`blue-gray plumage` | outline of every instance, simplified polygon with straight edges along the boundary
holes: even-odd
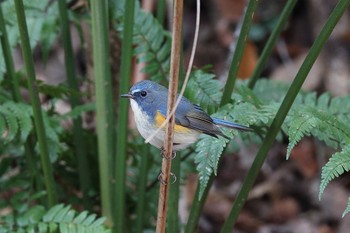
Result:
[[[221,136],[227,138],[229,138],[221,132],[218,126],[222,126],[234,129],[243,130],[252,130],[248,127],[231,122],[211,117],[197,105],[194,104],[184,97],[182,97],[175,113],[174,142],[174,150],[180,150],[195,142],[199,138],[200,133],[204,133],[214,137]],[[130,98],[131,105],[134,115],[136,125],[141,135],[145,138],[147,138],[164,122],[167,111],[167,107],[168,89],[152,81],[145,80],[137,83],[131,87],[129,93],[121,96]],[[164,128],[149,142],[153,145],[159,148],[163,146],[164,138]]]

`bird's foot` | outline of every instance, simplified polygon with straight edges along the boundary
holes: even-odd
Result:
[[[165,153],[165,150],[162,146],[160,150],[162,158],[164,159],[171,160],[175,158],[176,157],[176,153],[177,152],[173,151],[171,156],[167,156]]]
[[[168,181],[166,181],[163,177],[164,173],[163,175],[163,172],[161,172],[158,177],[159,182],[163,185],[168,185]],[[172,176],[173,181],[170,183],[172,184],[176,182],[177,178],[175,174],[171,172],[170,173],[171,178]]]

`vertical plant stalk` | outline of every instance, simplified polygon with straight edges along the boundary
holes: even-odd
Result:
[[[55,187],[55,183],[51,165],[48,151],[46,134],[43,120],[41,106],[39,98],[38,90],[35,81],[36,77],[29,39],[25,16],[24,7],[22,0],[15,0],[15,5],[16,13],[20,35],[22,52],[25,65],[30,96],[31,103],[33,110],[35,129],[39,144],[40,154],[42,166],[45,182],[46,189],[48,197],[48,206],[52,206],[57,203],[57,199]]]
[[[83,195],[83,201],[85,208],[91,210],[91,202],[89,201],[88,194],[89,189],[91,186],[88,164],[87,156],[86,145],[83,134],[82,123],[81,117],[80,116],[73,120],[73,139],[75,147],[75,153],[77,157],[78,163],[78,167],[79,181]],[[72,46],[70,29],[67,10],[66,1],[64,0],[59,0],[58,2],[61,24],[62,38],[64,50],[65,60],[65,66],[68,83],[69,87],[79,93],[79,89],[76,77],[75,70],[75,66],[74,55]],[[72,108],[78,106],[80,101],[78,96],[74,95],[70,95],[70,103]]]
[[[112,193],[112,185],[111,181],[113,176],[112,171],[112,157],[114,154],[114,141],[115,137],[114,130],[114,114],[113,107],[112,86],[109,62],[108,24],[108,13],[107,8],[108,1],[104,0],[98,1],[91,1],[92,34],[93,55],[96,96],[97,131],[98,139],[98,149],[100,180],[101,193],[102,211],[103,215],[107,218],[106,224],[113,227],[113,206],[111,197]]]
[[[128,110],[128,101],[123,100],[118,102],[117,139],[117,152],[115,162],[115,182],[116,180],[114,203],[116,232],[125,232],[125,199],[126,161],[127,153],[126,149],[127,143]],[[125,0],[125,14],[122,47],[120,88],[119,93],[127,93],[129,89],[131,72],[132,58],[132,41],[134,21],[135,4],[135,0]]]
[[[272,50],[274,47],[280,34],[287,22],[289,17],[293,10],[296,4],[297,0],[288,0],[288,1],[283,9],[281,14],[264,48],[252,75],[249,81],[248,86],[249,88],[253,89],[263,70],[267,61],[271,54]]]
[[[235,83],[236,82],[240,64],[244,51],[249,31],[252,24],[254,14],[258,1],[259,0],[249,0],[248,6],[247,6],[243,20],[241,30],[235,47],[235,51],[233,56],[228,74],[228,77],[226,83],[221,101],[220,106],[222,106],[226,104],[230,101],[233,89],[234,89]]]
[[[140,171],[137,186],[137,191],[138,199],[137,197],[136,218],[136,233],[143,233],[143,229],[145,218],[144,219],[145,213],[145,204],[146,198],[147,184],[148,172],[149,150],[149,146],[148,144],[144,144],[142,149],[141,160],[139,170]]]
[[[173,159],[172,164],[172,172],[178,180],[170,186],[169,203],[170,209],[169,207],[168,220],[168,226],[172,226],[167,229],[167,233],[177,233],[181,232],[179,228],[180,225],[178,207],[179,207],[180,189],[180,179],[181,173],[180,175],[181,161],[181,156],[178,155]]]
[[[9,41],[5,23],[1,3],[0,5],[0,22],[1,40],[1,44],[3,52],[6,68],[7,76],[11,81],[11,86],[12,94],[14,101],[18,102],[22,102],[24,100],[20,94],[20,87],[17,79],[15,73],[15,69]],[[31,134],[27,139],[24,145],[26,158],[30,172],[35,179],[36,185],[36,191],[42,190],[41,186],[42,186],[41,176],[38,171],[36,165],[35,157],[33,151],[34,146],[31,140]]]
[[[340,0],[334,9],[309,51],[286,95],[276,115],[264,140],[248,173],[236,198],[228,218],[225,223],[220,233],[227,233],[231,232],[240,212],[244,205],[250,191],[253,185],[270,148],[275,140],[276,136],[279,131],[284,120],[309,72],[317,58],[321,50],[329,37],[335,26],[349,5],[350,0]]]
[[[1,44],[3,52],[4,59],[6,67],[7,75],[11,81],[11,88],[13,99],[17,102],[21,101],[22,99],[20,94],[20,90],[18,80],[16,79],[15,72],[14,64],[12,56],[10,44],[8,38],[6,27],[3,14],[2,7],[0,4],[0,22],[1,40]]]
[[[156,17],[160,24],[162,25],[164,24],[166,9],[166,0],[158,0],[157,2],[157,6]]]
[[[197,226],[200,216],[201,212],[203,208],[209,192],[211,186],[212,186],[214,179],[214,175],[211,175],[206,186],[210,188],[205,189],[201,197],[199,196],[200,192],[199,193],[200,187],[200,183],[198,182],[190,211],[190,212],[187,223],[185,229],[185,233],[192,233],[196,231]]]
[[[168,201],[170,180],[171,162],[172,155],[173,151],[173,140],[175,120],[175,116],[171,116],[169,122],[166,126],[165,136],[165,140],[163,148],[164,157],[162,160],[162,168],[161,175],[162,181],[160,185],[158,204],[157,225],[156,229],[156,233],[164,233],[165,231],[167,215]],[[174,0],[174,11],[172,23],[173,32],[172,33],[172,43],[170,65],[170,70],[169,91],[168,95],[167,116],[169,116],[175,105],[177,92],[179,74],[181,45],[182,27],[183,0]]]

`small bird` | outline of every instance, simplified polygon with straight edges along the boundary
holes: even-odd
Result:
[[[219,136],[229,139],[218,127],[221,126],[233,129],[248,131],[252,130],[248,127],[231,122],[211,117],[199,106],[192,103],[183,96],[175,112],[175,120],[173,144],[173,150],[178,151],[183,149],[196,142],[200,134],[203,133],[217,138]],[[146,139],[158,129],[166,119],[168,94],[168,89],[152,81],[146,80],[137,83],[132,86],[128,94],[121,95],[121,97],[129,98],[137,128],[140,134]],[[158,148],[163,146],[165,135],[165,127],[150,140],[150,144]]]

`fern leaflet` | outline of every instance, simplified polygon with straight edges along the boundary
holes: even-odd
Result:
[[[311,114],[306,113],[308,112],[302,112],[298,115],[289,120],[292,122],[288,130],[289,140],[289,145],[288,143],[286,158],[288,159],[290,156],[292,150],[295,146],[305,135],[309,135],[311,130],[317,126],[319,124],[318,119],[317,119]]]
[[[337,109],[335,106],[340,107],[339,103],[345,104],[342,99],[350,101],[350,97],[336,97],[332,99],[328,93],[324,94],[317,98],[316,93],[309,93],[299,97],[297,101],[294,105],[284,124],[284,128],[287,128],[287,133],[289,137],[289,143],[287,151],[287,158],[289,158],[291,151],[294,147],[303,137],[312,135],[323,141],[328,145],[336,149],[340,146],[350,143],[350,127],[348,126],[349,118],[345,111]]]
[[[321,180],[319,195],[319,199],[321,199],[321,197],[326,187],[330,181],[346,172],[350,171],[350,145],[346,145],[341,152],[338,152],[332,155],[332,156],[325,166],[324,165],[322,169]]]
[[[16,219],[16,222],[7,221],[5,226],[0,226],[0,232],[3,230],[12,230],[16,229],[18,233],[19,232],[37,232],[41,233],[52,232],[57,232],[58,230],[62,233],[69,232],[96,232],[107,233],[112,232],[103,225],[105,218],[96,218],[96,214],[89,214],[86,210],[77,215],[76,211],[69,206],[64,206],[62,203],[53,207],[47,211],[41,206],[35,206],[30,209],[22,215]]]
[[[213,112],[218,105],[220,101],[222,94],[221,89],[222,91],[222,85],[218,80],[214,79],[215,75],[205,72],[201,70],[195,70],[191,75],[185,93],[186,97],[190,99],[194,103],[199,104],[202,108],[209,112]]]
[[[1,105],[0,112],[0,122],[1,120],[0,127],[0,132],[2,136],[3,142],[5,144],[10,142],[14,140],[17,135],[19,135],[21,141],[25,141],[33,127],[31,119],[32,114],[31,107],[22,103],[7,102]]]
[[[350,197],[348,200],[347,206],[342,215],[343,218],[346,217],[344,216],[350,212]]]
[[[203,135],[197,144],[196,150],[195,161],[197,165],[197,170],[199,174],[200,189],[199,198],[201,197],[212,173],[216,175],[217,171],[218,162],[221,155],[227,143],[227,140],[221,137],[219,138],[214,138],[207,135]]]

